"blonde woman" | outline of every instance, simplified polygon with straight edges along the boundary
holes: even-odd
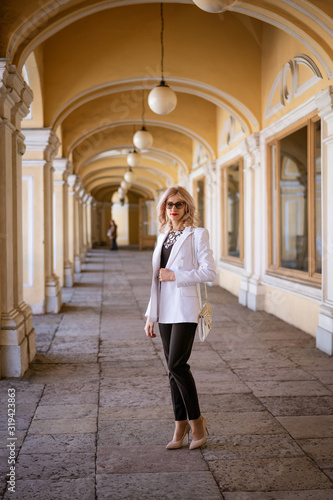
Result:
[[[180,186],[172,186],[163,194],[158,206],[158,217],[160,234],[153,256],[153,273],[151,295],[146,314],[147,319],[145,327],[146,336],[155,338],[154,323],[158,321],[165,357],[168,365],[170,386],[175,419],[175,429],[172,441],[166,446],[169,450],[182,447],[184,438],[192,431],[191,449],[197,448],[206,442],[207,423],[205,417],[201,415],[196,387],[188,362],[192,348],[198,321],[199,305],[197,285],[203,282],[212,282],[216,277],[214,260],[209,245],[209,235],[206,229],[198,227],[198,219],[193,198],[187,190]]]

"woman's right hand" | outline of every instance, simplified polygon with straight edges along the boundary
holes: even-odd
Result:
[[[146,323],[144,330],[145,330],[147,336],[153,338],[157,337],[156,336],[154,333],[153,328],[154,330],[154,322],[151,322],[148,316]]]

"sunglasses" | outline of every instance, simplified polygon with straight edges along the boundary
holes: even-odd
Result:
[[[179,209],[183,208],[183,207],[185,203],[183,202],[178,202],[174,203],[170,202],[168,202],[167,201],[166,206],[168,209],[172,209],[174,205],[176,209]]]

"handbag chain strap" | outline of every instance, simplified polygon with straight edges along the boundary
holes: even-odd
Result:
[[[193,232],[192,247],[193,263],[194,269],[196,268],[195,251],[195,245],[194,230]],[[196,289],[200,307],[200,310],[202,307],[201,297],[198,293],[198,289],[196,285]],[[206,302],[208,302],[207,287],[205,282],[204,281],[205,294]]]

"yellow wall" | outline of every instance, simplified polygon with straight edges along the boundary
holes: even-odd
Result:
[[[315,336],[316,328],[318,324],[319,304],[313,301],[278,289],[266,286],[265,289],[265,310],[270,313],[314,336]]]

